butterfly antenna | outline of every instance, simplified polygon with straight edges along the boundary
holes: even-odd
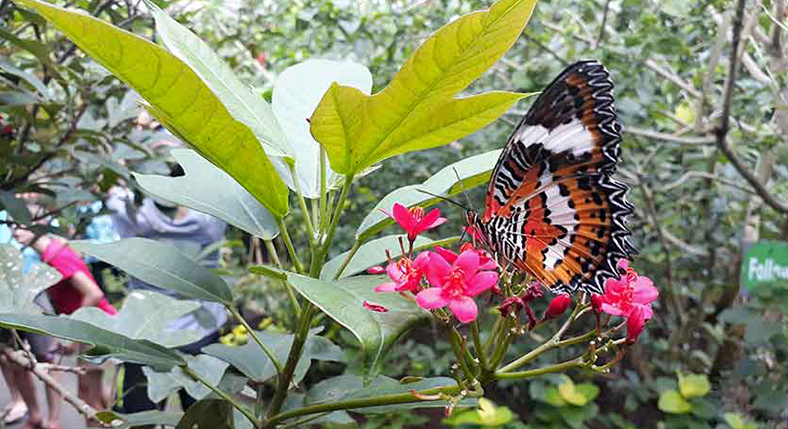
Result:
[[[458,180],[458,184],[459,184],[462,190],[461,192],[467,202],[469,207],[473,207],[473,205],[467,193],[467,189],[466,189],[462,180],[460,177],[456,167],[452,167]],[[474,208],[473,211],[477,211]]]
[[[434,197],[441,199],[441,200],[449,202],[465,210],[470,210],[469,208],[447,197],[430,192],[425,190],[419,189],[416,190],[418,191]]]

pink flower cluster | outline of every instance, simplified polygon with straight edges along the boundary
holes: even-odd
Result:
[[[594,310],[598,313],[603,312],[615,316],[620,316],[626,318],[627,324],[627,342],[634,342],[642,331],[645,324],[653,315],[651,304],[658,298],[659,294],[651,279],[644,276],[639,276],[635,270],[628,267],[628,262],[625,258],[618,262],[618,268],[626,272],[617,279],[608,279],[605,283],[604,295],[593,295],[591,299]]]

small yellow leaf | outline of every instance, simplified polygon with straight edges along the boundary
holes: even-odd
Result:
[[[682,396],[686,399],[705,396],[710,390],[710,384],[708,378],[705,374],[696,375],[694,374],[686,375],[679,374],[679,390]]]
[[[578,391],[573,381],[568,377],[564,377],[564,383],[558,385],[558,391],[562,398],[567,402],[573,405],[580,406],[584,406],[589,402],[588,398]]]

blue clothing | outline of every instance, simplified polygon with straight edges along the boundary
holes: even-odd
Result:
[[[20,243],[13,239],[11,229],[4,223],[0,223],[0,243],[5,243],[10,244],[17,249],[22,250],[23,262],[23,273],[28,273],[34,265],[42,263],[40,256],[35,250],[30,247],[25,247]],[[7,220],[7,211],[0,211],[0,221],[4,221]]]
[[[182,218],[176,220],[169,217],[159,210],[152,199],[146,198],[136,212],[134,217],[129,216],[126,209],[129,196],[114,192],[105,205],[116,213],[111,216],[116,233],[122,238],[142,237],[159,241],[171,242],[188,256],[196,256],[207,247],[223,239],[226,229],[226,223],[210,215],[191,210]],[[202,300],[200,308],[176,320],[169,325],[167,330],[172,331],[184,329],[192,329],[200,331],[206,336],[215,333],[227,320],[227,312],[222,304]],[[143,289],[152,290],[172,296],[178,297],[177,293],[148,284],[133,277],[129,282],[129,289]],[[215,252],[202,260],[202,265],[211,268],[218,268],[219,252]]]

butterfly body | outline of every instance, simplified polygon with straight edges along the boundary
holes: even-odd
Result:
[[[616,264],[620,258],[628,258],[633,249],[628,240],[630,235],[625,219],[633,210],[625,198],[628,187],[612,178],[620,152],[621,130],[613,104],[612,85],[607,71],[597,61],[581,61],[568,67],[542,93],[510,137],[492,173],[483,214],[469,213],[468,220],[481,234],[483,239],[502,263],[532,274],[538,280],[555,292],[570,292],[578,289],[601,294],[605,279],[617,276]]]

